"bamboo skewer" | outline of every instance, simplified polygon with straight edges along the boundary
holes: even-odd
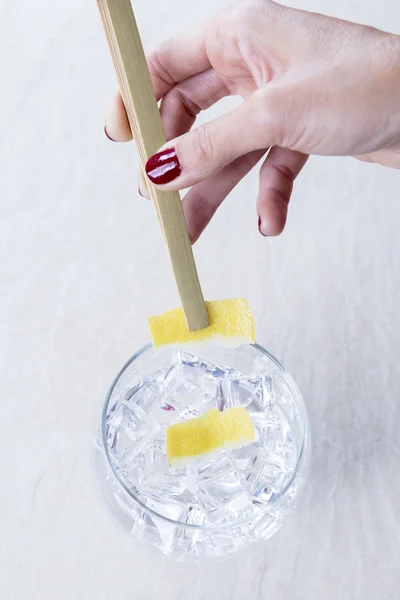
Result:
[[[122,96],[133,136],[136,142],[143,171],[147,161],[166,141],[156,100],[142,44],[130,0],[97,0],[107,39],[117,75]],[[169,254],[188,329],[195,330],[209,326],[208,314],[199,281],[179,194],[178,192],[161,192],[148,182],[149,192],[156,208],[157,215]]]

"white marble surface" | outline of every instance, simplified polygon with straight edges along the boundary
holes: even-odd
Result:
[[[254,173],[234,192],[195,248],[205,295],[210,298],[244,295],[254,307],[259,339],[289,368],[302,390],[309,409],[313,434],[313,462],[309,485],[296,515],[262,552],[223,563],[187,567],[174,564],[138,548],[115,527],[102,504],[92,473],[91,445],[107,385],[126,358],[147,339],[146,317],[177,304],[177,297],[152,208],[136,194],[136,160],[133,145],[117,146],[107,142],[102,132],[104,107],[115,82],[94,2],[0,1],[0,69],[2,84],[0,100],[0,362],[1,366],[0,537],[0,600],[204,600],[286,599],[307,600],[394,600],[400,597],[399,547],[400,543],[400,173],[343,159],[312,159],[297,183],[286,233],[277,240],[265,240],[257,232],[254,202],[258,175]],[[192,5],[180,0],[136,0],[137,14],[147,47],[224,6],[224,0],[206,0]],[[296,0],[296,5],[376,25],[400,33],[400,3],[396,0],[337,0]]]

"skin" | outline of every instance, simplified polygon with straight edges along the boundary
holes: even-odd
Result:
[[[267,0],[255,0],[241,3],[200,25],[165,42],[147,57],[156,97],[161,101],[160,110],[169,148],[175,148],[182,168],[180,176],[159,189],[176,190],[192,186],[182,201],[192,242],[196,241],[222,202],[242,178],[262,160],[257,205],[260,233],[269,236],[280,234],[285,225],[293,183],[310,155],[346,155],[400,169],[400,37],[368,27],[312,13],[287,8]],[[117,94],[110,107],[106,120],[106,132],[114,141],[129,141],[132,137],[121,97]],[[200,127],[192,129],[197,115],[227,95],[238,95],[244,100],[239,107]],[[145,177],[140,175],[141,195],[147,195]]]

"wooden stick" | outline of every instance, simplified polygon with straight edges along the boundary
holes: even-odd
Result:
[[[132,133],[137,145],[141,163],[143,170],[147,161],[166,141],[156,100],[142,44],[130,0],[97,0],[110,50],[113,60]],[[178,192],[161,192],[148,182],[149,192],[154,203],[170,258],[188,328],[190,330],[202,329],[209,325],[208,315],[199,281],[179,194]]]

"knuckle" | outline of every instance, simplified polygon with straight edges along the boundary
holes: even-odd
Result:
[[[231,14],[233,24],[245,32],[257,30],[260,26],[260,21],[269,23],[273,20],[276,20],[280,6],[271,0],[244,0],[237,4]]]
[[[259,129],[264,131],[271,145],[289,147],[293,146],[296,140],[296,132],[298,128],[300,117],[299,100],[299,96],[295,89],[287,89],[283,87],[271,85],[261,90],[256,102],[255,114],[257,115]]]
[[[153,50],[147,57],[147,61],[149,69],[151,74],[159,78],[163,81],[170,85],[175,84],[174,79],[171,74],[168,70],[165,65],[164,56],[167,51],[167,44],[165,41],[164,44]]]
[[[284,185],[291,187],[293,186],[294,178],[293,172],[291,170],[287,165],[281,164],[275,164],[271,165],[276,175],[281,181]]]
[[[199,126],[199,127],[193,130],[192,141],[192,154],[194,162],[201,168],[201,164],[212,161],[213,153],[213,145],[210,134],[208,128],[203,126]]]
[[[197,115],[201,112],[201,107],[189,97],[188,94],[185,94],[185,91],[180,89],[178,85],[175,88],[176,100],[180,106],[190,119],[196,119]],[[173,89],[171,93],[175,90]]]

